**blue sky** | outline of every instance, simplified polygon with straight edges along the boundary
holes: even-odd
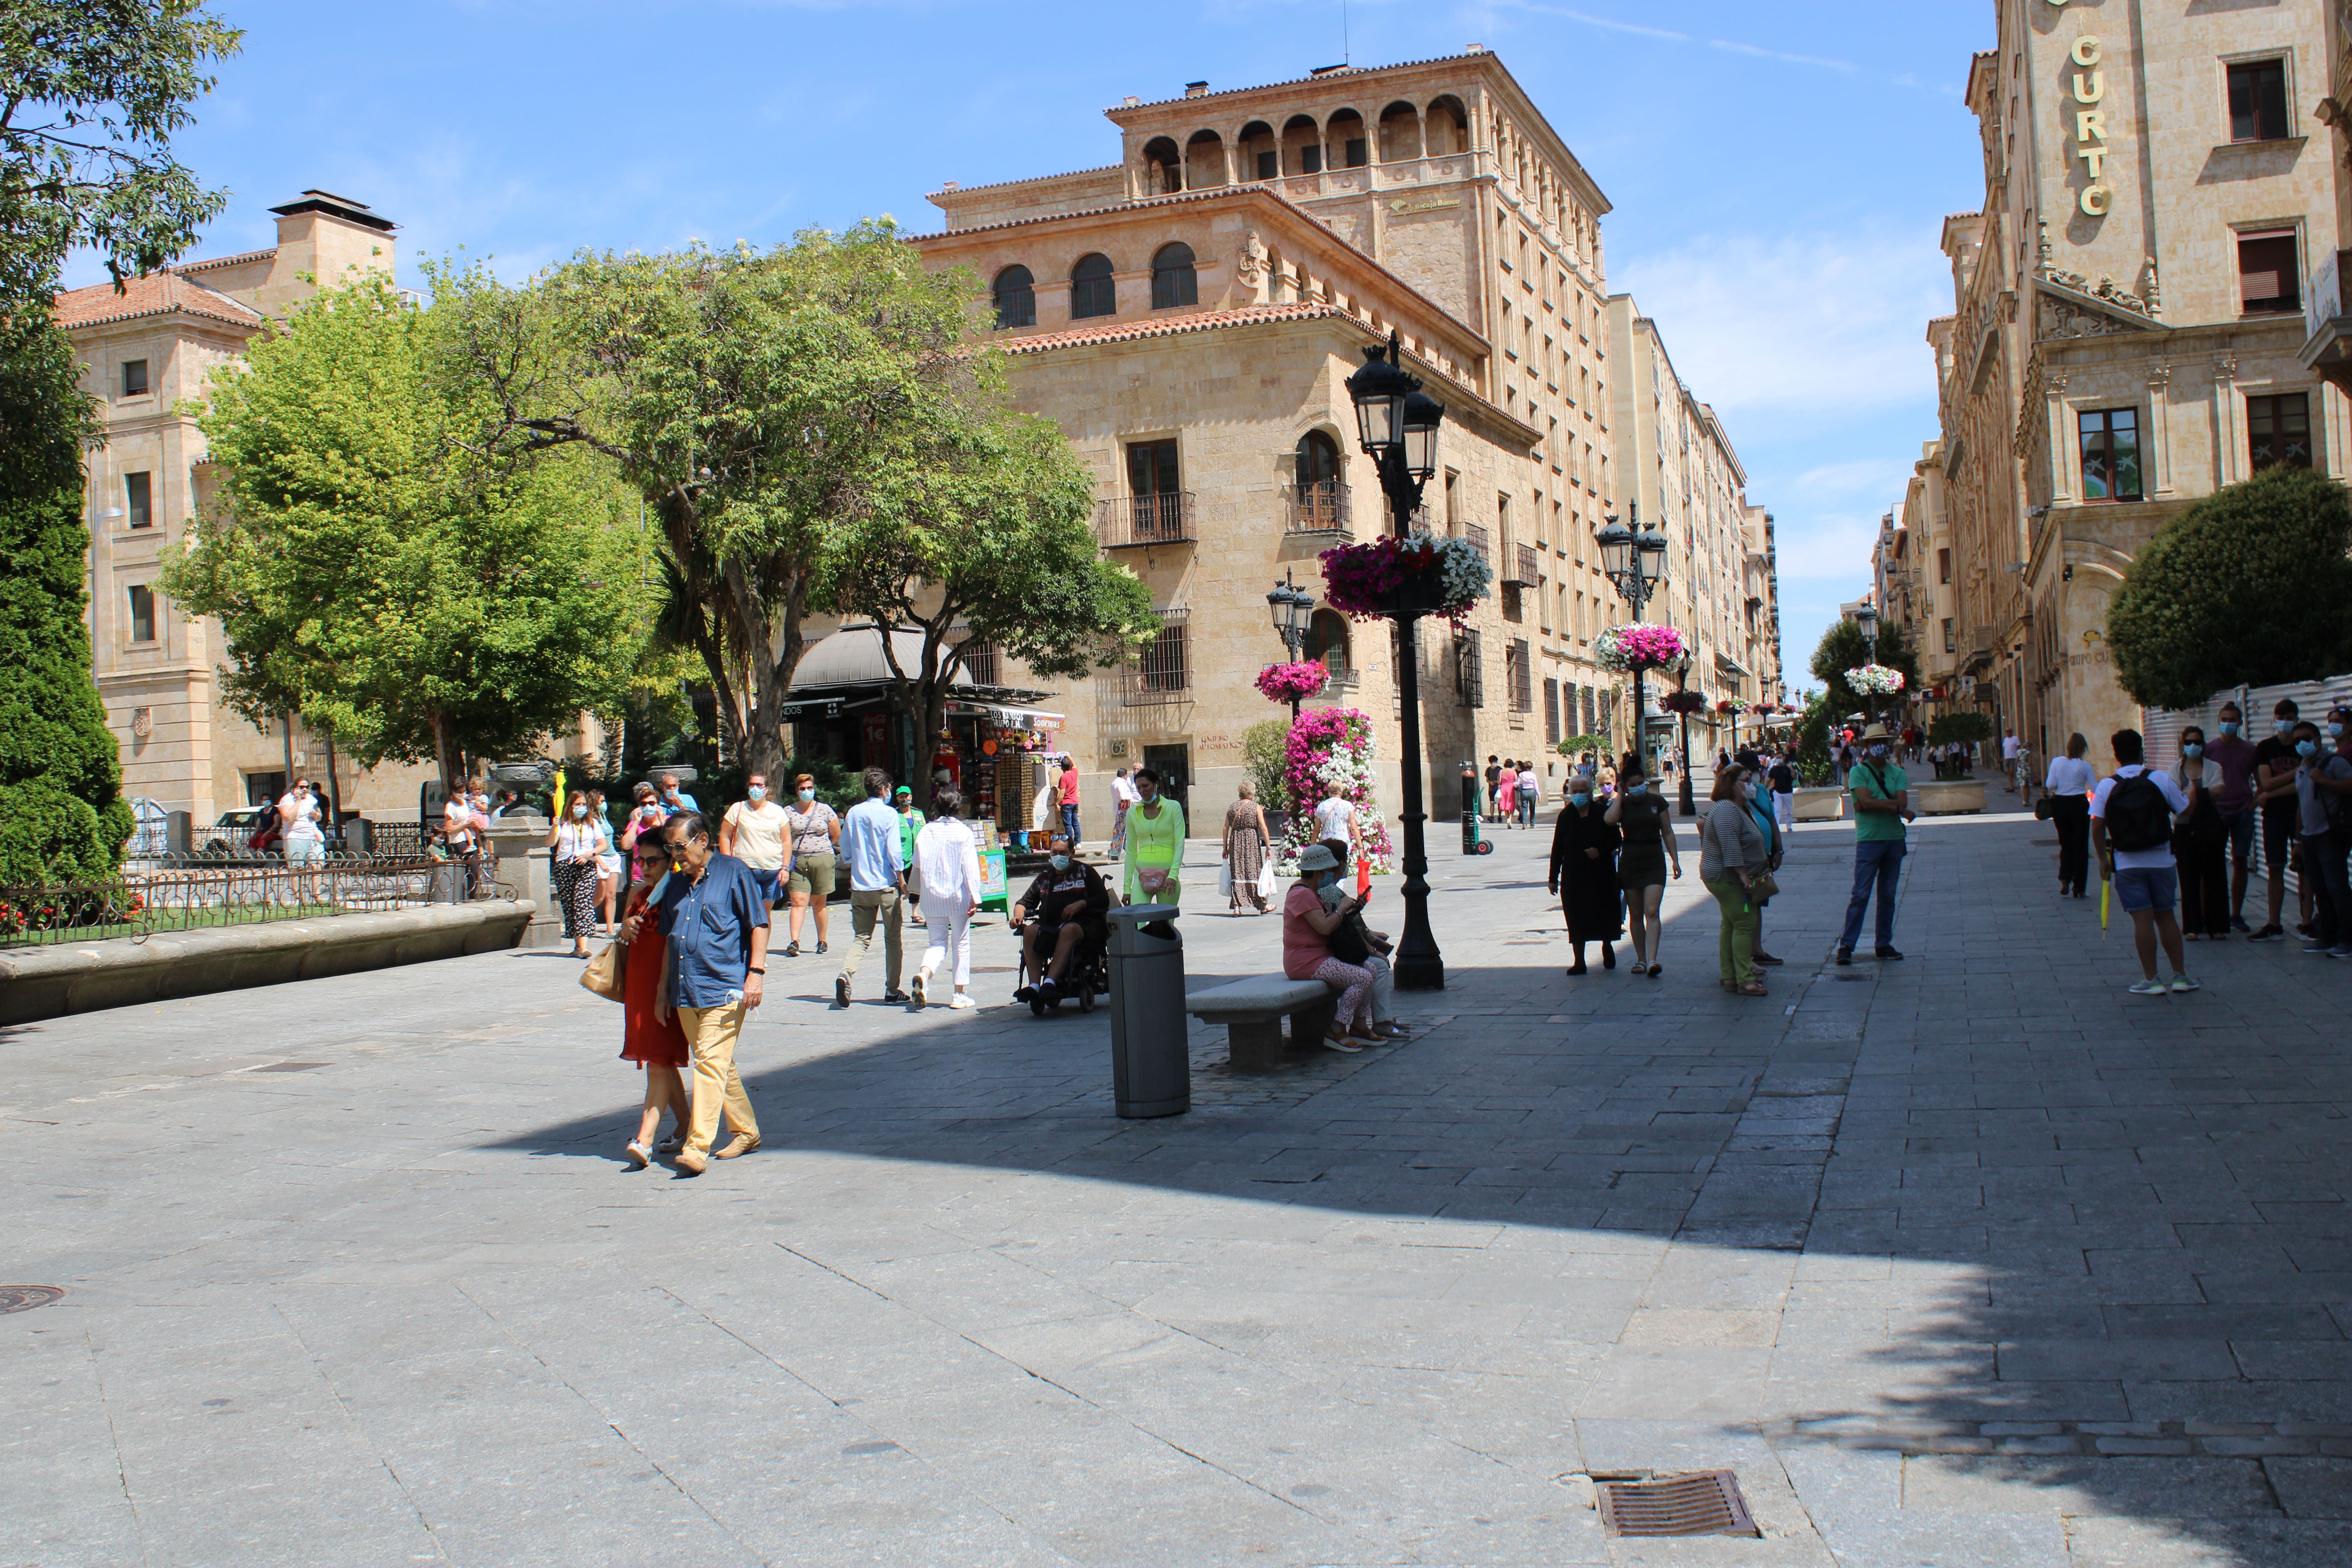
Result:
[[[400,224],[403,262],[463,248],[516,277],[583,247],[661,248],[688,240],[778,242],[800,228],[888,212],[919,231],[939,225],[923,195],[949,178],[971,184],[1115,162],[1118,141],[1100,111],[1129,94],[1160,99],[1202,78],[1220,89],[1286,79],[1344,58],[1373,66],[1487,45],[1502,58],[1615,205],[1603,227],[1610,284],[1658,320],[1679,374],[1725,419],[1759,501],[1778,519],[1786,658],[1800,673],[1837,605],[1866,585],[1868,539],[1936,426],[1926,320],[1951,306],[1937,227],[1982,194],[1973,121],[1959,99],[1970,52],[1990,43],[1994,13],[1988,0],[1860,5],[1819,1],[1348,4],[1334,0],[1160,6],[971,4],[583,3],[410,0],[392,7],[214,0],[247,39],[181,143],[184,158],[232,198],[198,255],[272,244],[271,206],[312,185],[364,200]],[[73,282],[104,276],[78,262]]]

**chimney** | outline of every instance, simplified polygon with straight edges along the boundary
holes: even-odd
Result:
[[[1207,94],[1209,85],[1207,81],[1202,80],[1186,83],[1184,97],[1189,98],[1197,98]]]
[[[1139,96],[1133,95],[1128,95],[1123,99],[1122,106],[1131,108],[1139,106],[1140,100]]]
[[[950,193],[956,192],[959,188],[959,182],[952,180],[943,182],[943,191]]]
[[[1471,43],[1466,46],[1465,53],[1475,55],[1486,52],[1486,47],[1481,43]]]

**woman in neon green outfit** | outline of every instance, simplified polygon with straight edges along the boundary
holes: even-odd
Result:
[[[1181,897],[1181,868],[1186,832],[1185,817],[1181,805],[1162,795],[1160,776],[1152,769],[1139,769],[1132,777],[1140,800],[1128,811],[1124,895],[1129,903],[1176,904]],[[1146,886],[1145,878],[1150,877],[1156,885]]]

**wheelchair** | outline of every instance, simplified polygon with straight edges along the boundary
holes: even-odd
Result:
[[[1027,942],[1022,941],[1016,977],[1015,1001],[1026,1001],[1034,1016],[1041,1017],[1058,1011],[1062,1003],[1076,1000],[1082,1014],[1094,1012],[1098,998],[1109,994],[1107,940],[1084,934],[1071,959],[1068,974],[1050,999],[1037,994],[1034,987],[1042,984],[1045,975],[1031,969]]]

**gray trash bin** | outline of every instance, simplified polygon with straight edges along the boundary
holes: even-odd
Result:
[[[1182,941],[1171,927],[1165,936],[1142,929],[1147,925],[1175,920],[1181,911],[1173,905],[1141,904],[1109,910],[1108,958],[1116,1113],[1124,1118],[1147,1118],[1183,1113],[1191,1106]]]

